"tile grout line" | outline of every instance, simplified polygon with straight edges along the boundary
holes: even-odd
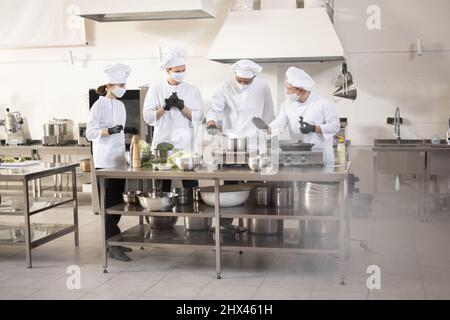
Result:
[[[171,268],[157,281],[153,284],[141,294],[137,297],[137,299],[141,298],[144,295],[156,285],[162,281],[174,268]],[[181,264],[189,258],[190,258],[199,250],[194,250],[194,251],[191,255],[185,256],[183,258],[177,266]],[[123,270],[124,271],[127,269]]]

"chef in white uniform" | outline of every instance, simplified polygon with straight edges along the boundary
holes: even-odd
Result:
[[[161,65],[161,70],[165,71],[165,79],[160,83],[150,88],[145,98],[143,114],[145,122],[149,125],[154,127],[154,134],[151,147],[154,151],[160,143],[169,143],[173,144],[175,149],[191,152],[195,150],[193,143],[194,125],[200,125],[203,119],[202,102],[202,97],[198,88],[184,81],[186,69],[187,55],[186,51],[182,48],[174,48],[169,53]],[[183,187],[193,187],[198,186],[198,182],[184,180]],[[170,180],[164,180],[162,190],[169,191],[171,185]]]
[[[160,83],[150,88],[145,98],[143,114],[145,122],[155,128],[152,144],[152,150],[157,149],[158,144],[164,142],[173,144],[176,150],[193,151],[192,141],[193,139],[193,128],[195,123],[199,123],[203,120],[202,99],[199,89],[191,84],[184,82],[186,67],[186,51],[181,48],[175,48],[170,51],[161,65],[161,70],[164,70],[166,79]]]
[[[92,142],[93,152],[93,160],[96,169],[111,168],[118,167],[126,165],[125,152],[125,140],[124,133],[128,133],[137,134],[137,129],[125,127],[126,119],[126,112],[124,104],[119,100],[126,92],[125,85],[131,70],[129,66],[122,64],[117,64],[106,67],[105,71],[105,85],[100,86],[96,91],[100,96],[90,110],[86,133],[86,138]],[[125,180],[121,179],[110,179],[105,181],[105,205],[107,208],[122,202],[122,194],[124,190]],[[121,215],[106,215],[105,220],[106,239],[121,233],[118,225]],[[124,253],[132,250],[129,248],[118,246],[111,246],[109,249],[109,257],[123,261],[128,261],[132,260]]]
[[[207,126],[207,130],[210,135],[217,135],[220,131],[240,137],[247,137],[255,134],[255,129],[251,122],[253,117],[259,117],[268,123],[275,119],[273,102],[270,89],[267,83],[256,76],[264,69],[259,65],[250,60],[241,60],[232,65],[231,69],[235,74],[234,78],[224,83],[217,91],[213,97],[212,105],[206,116]]]
[[[301,141],[314,144],[313,150],[319,150],[324,152],[324,162],[328,165],[334,165],[333,136],[340,130],[340,121],[336,111],[335,105],[330,101],[318,95],[312,90],[315,85],[314,80],[304,71],[295,67],[290,67],[286,73],[286,85],[287,98],[282,105],[279,113],[275,120],[268,125],[260,118],[256,118],[252,121],[260,129],[267,129],[274,135],[280,135],[285,129],[289,130],[290,137],[293,142]]]

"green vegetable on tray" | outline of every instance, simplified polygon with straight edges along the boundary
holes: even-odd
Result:
[[[5,157],[1,158],[1,162],[4,163],[18,163],[27,161],[32,159],[29,157],[21,157],[21,156],[17,158],[11,157]]]

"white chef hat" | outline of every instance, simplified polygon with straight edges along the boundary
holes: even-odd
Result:
[[[263,69],[261,66],[250,60],[244,59],[238,61],[231,66],[231,68],[235,73],[238,77],[245,78],[253,78],[258,73],[260,73]]]
[[[161,70],[165,70],[165,69],[183,65],[186,65],[187,60],[186,55],[187,57],[187,51],[183,48],[178,47],[169,51],[169,52],[162,63],[161,64]]]
[[[116,64],[107,66],[104,71],[105,73],[105,84],[115,84],[126,83],[127,79],[131,72],[131,68],[127,65],[119,63]]]
[[[291,67],[287,70],[286,74],[287,82],[293,86],[297,88],[302,88],[307,91],[311,91],[314,86],[315,86],[315,82],[314,81],[309,74],[308,74],[303,70],[295,67]]]

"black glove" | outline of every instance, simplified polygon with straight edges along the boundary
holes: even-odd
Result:
[[[254,117],[252,120],[253,124],[259,129],[264,130],[268,130],[269,128],[269,127],[262,119],[258,117]]]
[[[316,131],[316,126],[309,123],[303,121],[303,117],[301,115],[300,117],[300,122],[299,120],[300,126],[300,130],[302,134],[307,134],[312,133]]]
[[[212,125],[207,126],[207,133],[213,136],[218,135],[220,131],[215,124],[210,124]]]
[[[176,92],[174,92],[170,97],[165,99],[165,105],[164,110],[169,111],[172,107],[176,107],[176,104],[178,100],[179,100]]]
[[[181,99],[177,99],[175,103],[175,107],[179,109],[181,112],[184,109],[185,105],[184,106],[184,101]]]
[[[121,125],[117,125],[117,126],[110,128],[108,128],[108,134],[111,135],[120,133],[123,129],[123,126]]]
[[[126,134],[130,134],[135,135],[139,134],[139,130],[137,128],[133,127],[125,127],[124,129],[124,133]]]

